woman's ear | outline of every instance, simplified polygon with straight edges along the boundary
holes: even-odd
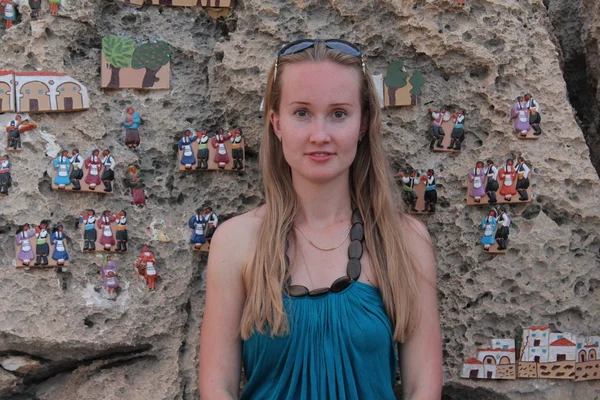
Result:
[[[269,112],[269,116],[270,122],[272,126],[276,136],[278,137],[279,141],[281,141],[280,124],[280,119],[278,115],[275,111],[271,110]]]

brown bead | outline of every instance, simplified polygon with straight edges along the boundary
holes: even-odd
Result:
[[[350,235],[351,240],[355,240],[362,241],[364,237],[364,228],[362,223],[356,223],[352,226],[351,230]]]
[[[320,288],[312,290],[307,294],[310,296],[317,296],[325,294],[329,292],[330,290],[330,288]]]
[[[358,223],[362,223],[363,221],[358,208],[357,208],[353,210],[352,217],[352,224]]]
[[[301,297],[306,296],[309,292],[308,288],[304,286],[300,285],[293,285],[286,289],[288,294],[289,295],[293,297]]]
[[[348,249],[348,257],[351,259],[360,259],[362,255],[363,251],[362,243],[360,241],[356,240],[352,240]]]
[[[351,283],[351,279],[347,276],[343,276],[335,280],[332,284],[329,290],[333,293],[337,293],[342,291],[347,288],[350,284]]]
[[[349,278],[355,281],[359,279],[361,272],[361,264],[359,259],[353,258],[354,259],[350,259],[347,265],[347,274]]]

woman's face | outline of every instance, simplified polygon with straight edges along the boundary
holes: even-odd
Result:
[[[361,130],[362,112],[360,102],[360,81],[356,70],[330,61],[318,62],[307,61],[286,66],[283,78],[279,114],[271,111],[270,118],[276,134],[282,143],[284,157],[291,168],[293,177],[300,177],[316,183],[325,183],[339,177],[347,176],[351,165],[355,157]]]

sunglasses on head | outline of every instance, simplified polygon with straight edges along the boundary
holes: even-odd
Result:
[[[301,39],[287,44],[282,47],[277,54],[277,59],[275,64],[274,79],[275,81],[277,74],[277,70],[280,57],[300,53],[314,47],[316,43],[321,42],[325,44],[327,48],[360,58],[363,71],[365,74],[365,66],[361,50],[355,45],[344,40],[338,39]]]

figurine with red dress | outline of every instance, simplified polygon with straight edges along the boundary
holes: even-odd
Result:
[[[214,157],[214,161],[218,166],[218,168],[223,169],[230,161],[226,146],[225,147],[225,142],[231,138],[231,134],[225,134],[223,129],[219,128],[215,136],[211,140],[211,144],[216,151]]]
[[[517,194],[517,191],[515,187],[515,183],[517,174],[513,165],[513,159],[507,159],[506,164],[502,167],[500,169],[498,173],[498,180],[502,183],[500,187],[499,193],[503,196],[506,201],[511,201],[512,196]]]
[[[156,280],[158,276],[156,268],[156,261],[155,257],[153,253],[148,246],[144,245],[142,249],[140,257],[137,260],[135,265],[138,272],[141,276],[145,278],[149,290],[154,291],[156,288]]]
[[[85,160],[84,165],[88,172],[85,181],[88,185],[90,190],[95,190],[96,186],[102,183],[100,176],[100,173],[102,169],[102,161],[99,156],[99,149],[94,149],[92,155]]]

